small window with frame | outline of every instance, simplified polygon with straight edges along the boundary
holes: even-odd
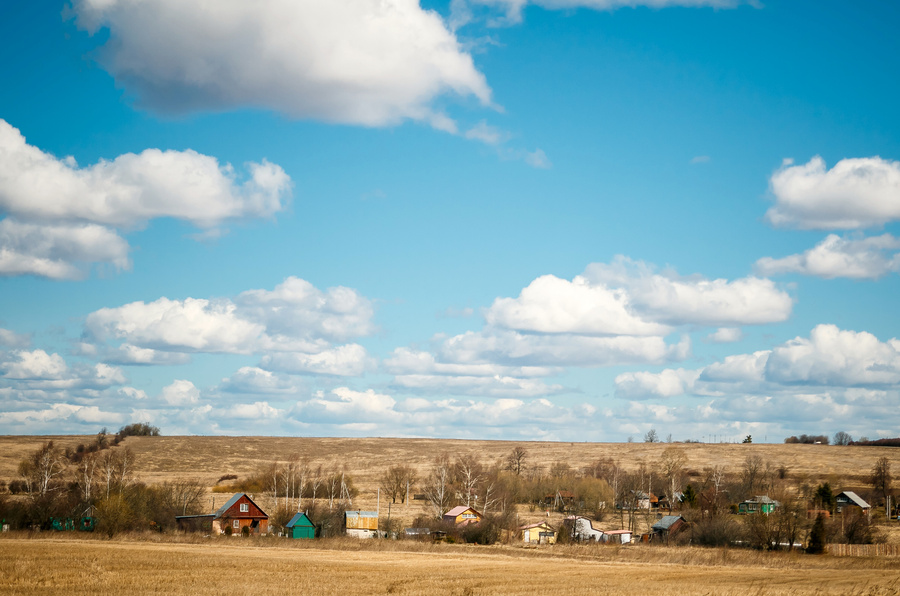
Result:
[[[239,529],[240,525],[240,524],[239,520],[234,520],[233,523],[233,528],[235,529]]]
[[[249,504],[245,503],[241,503],[243,504],[240,504],[240,512],[244,513],[249,512]]]

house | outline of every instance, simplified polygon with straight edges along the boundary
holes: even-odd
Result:
[[[766,495],[761,496],[757,496],[751,499],[741,502],[738,507],[738,512],[743,514],[750,513],[759,513],[768,514],[776,510],[781,504],[776,500],[772,499]]]
[[[602,538],[605,543],[612,544],[630,544],[632,539],[632,532],[629,530],[611,530],[609,531],[604,531]]]
[[[659,500],[657,496],[651,493],[646,493],[642,491],[632,490],[631,493],[634,501],[634,507],[640,509],[654,509],[659,507]]]
[[[376,538],[378,535],[378,513],[373,511],[345,511],[345,531],[348,536],[359,538]]]
[[[580,541],[603,541],[604,532],[593,527],[591,520],[582,516],[569,516],[564,520],[564,524],[570,529],[570,534],[573,539]]]
[[[248,532],[252,534],[268,534],[268,516],[245,493],[236,493],[221,507],[213,514],[212,525],[212,531],[218,533],[225,533],[227,526],[231,528],[233,534],[240,534],[244,532],[244,527],[248,528]]]
[[[473,523],[480,523],[483,516],[473,508],[465,506],[457,506],[443,515],[443,520],[458,525],[463,525]]]
[[[180,530],[190,530],[207,531],[219,534],[226,533],[226,528],[231,528],[232,534],[239,535],[247,528],[247,532],[254,534],[268,534],[268,516],[244,493],[236,493],[221,507],[215,513],[200,515],[176,516],[176,522]]]
[[[297,512],[285,526],[288,537],[295,539],[315,539],[315,526],[304,512]]]
[[[545,521],[537,523],[523,526],[518,528],[524,543],[533,544],[555,544],[556,540],[556,531]]]
[[[859,507],[863,513],[869,513],[872,507],[854,492],[852,491],[844,491],[835,496],[836,511],[840,513],[846,507]]]
[[[564,490],[559,490],[554,493],[546,494],[544,500],[544,504],[555,508],[571,506],[575,500],[575,494],[570,491]]]
[[[669,515],[664,516],[651,526],[651,534],[654,539],[660,539],[668,543],[669,539],[680,531],[685,528],[686,521],[681,515]]]

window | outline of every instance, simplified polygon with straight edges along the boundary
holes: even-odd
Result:
[[[240,524],[239,520],[234,520],[233,523],[233,528],[235,529],[239,529],[240,525]]]
[[[243,504],[240,504],[240,512],[249,512],[249,504],[245,503],[241,503]]]

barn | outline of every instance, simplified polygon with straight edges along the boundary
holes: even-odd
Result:
[[[297,512],[285,526],[288,537],[295,539],[315,539],[315,526],[304,512]]]

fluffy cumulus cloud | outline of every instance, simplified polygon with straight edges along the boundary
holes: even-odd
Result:
[[[279,166],[266,162],[248,164],[247,176],[242,180],[230,165],[222,165],[215,158],[192,151],[166,151],[148,149],[139,154],[126,154],[85,167],[79,167],[73,158],[60,159],[28,144],[20,131],[0,119],[0,212],[6,216],[0,223],[0,275],[32,274],[59,280],[84,277],[86,265],[103,262],[121,270],[130,267],[127,242],[120,236],[120,229],[132,229],[155,218],[170,217],[183,220],[202,228],[209,228],[230,220],[252,217],[268,217],[281,210],[290,190],[290,179]]]
[[[320,290],[305,280],[291,277],[272,290],[249,290],[232,299],[195,299],[174,300],[161,298],[149,303],[137,302],[113,308],[104,308],[87,315],[84,326],[84,344],[99,352],[102,346],[113,361],[137,364],[170,364],[183,362],[186,354],[197,353],[265,354],[261,365],[268,370],[304,374],[356,376],[371,368],[373,364],[365,349],[356,343],[337,345],[333,343],[373,333],[373,307],[369,300],[350,288],[338,287]]]
[[[754,268],[762,275],[775,275],[789,273],[796,273],[828,278],[876,279],[890,273],[900,272],[900,240],[890,234],[865,238],[843,238],[835,234],[831,234],[813,248],[802,253],[778,259],[767,257],[758,260]]]
[[[734,280],[716,279],[712,280],[696,276],[680,276],[673,272],[656,272],[652,266],[618,256],[612,264],[595,263],[588,266],[583,277],[590,283],[620,290],[627,293],[633,312],[649,320],[672,325],[704,325],[724,327],[782,322],[790,316],[793,304],[792,297],[766,278],[748,277]]]
[[[293,117],[377,126],[390,125],[412,118],[455,133],[455,123],[431,106],[436,98],[446,93],[477,98],[482,104],[490,105],[491,92],[482,74],[437,13],[420,7],[418,0],[332,0],[328,2],[283,0],[249,3],[238,0],[224,0],[213,3],[182,2],[178,0],[75,0],[74,7],[78,25],[92,33],[106,27],[110,36],[100,53],[100,63],[145,106],[164,111],[218,110],[252,106],[272,109]]]
[[[616,378],[617,394],[623,397],[669,397],[685,394],[713,396],[731,394],[751,394],[759,396],[825,394],[831,395],[844,394],[853,389],[859,388],[895,390],[900,381],[900,340],[893,338],[883,342],[870,333],[843,330],[833,325],[822,324],[814,328],[808,338],[799,337],[768,350],[735,355],[697,370],[666,369],[658,373],[642,372],[621,374]]]
[[[807,164],[795,165],[789,160],[771,177],[770,184],[775,204],[767,211],[767,218],[773,225],[806,229],[857,229],[880,226],[900,218],[900,162],[887,160],[877,157],[842,159],[829,170],[821,157],[815,156]]]

